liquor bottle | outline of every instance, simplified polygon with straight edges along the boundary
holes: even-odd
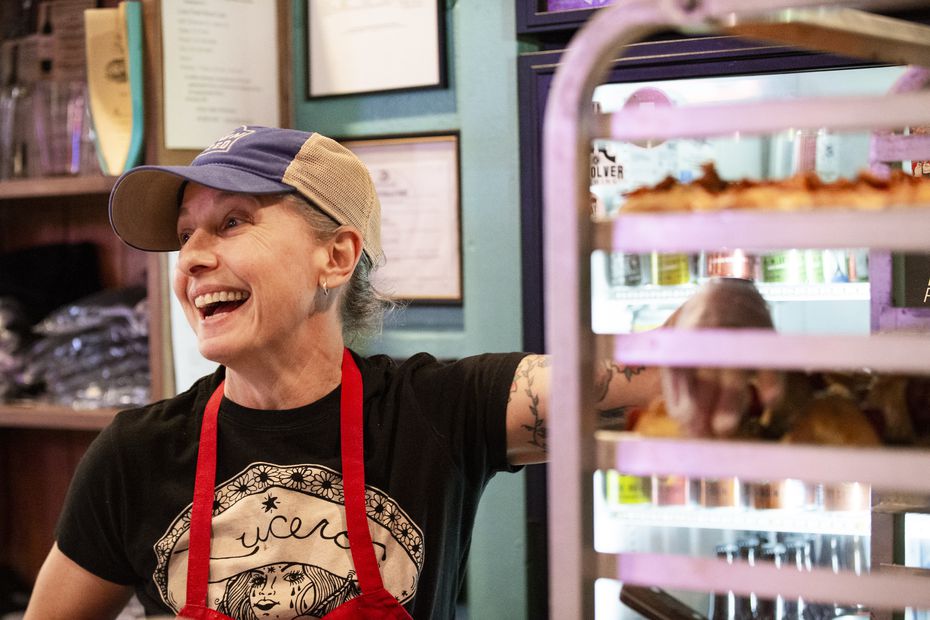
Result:
[[[756,602],[756,607],[754,610],[754,618],[761,620],[779,620],[783,619],[784,601],[780,595],[773,598],[759,597]],[[773,565],[781,569],[785,556],[785,546],[780,543],[765,543],[760,546],[758,554],[757,565]]]
[[[734,605],[734,620],[750,620],[756,618],[755,612],[757,607],[757,599],[754,593],[736,594]],[[739,559],[746,563],[751,567],[755,566],[761,543],[760,539],[756,537],[748,537],[736,541]]]
[[[708,616],[711,620],[735,620],[736,616],[735,601],[734,595],[732,591],[715,592],[711,598]],[[715,549],[715,554],[717,558],[725,561],[731,564],[738,555],[738,547],[734,544],[720,544]]]
[[[811,541],[804,539],[796,538],[785,541],[785,558],[783,566],[785,569],[806,572],[811,570]],[[802,597],[798,596],[784,599],[784,606],[783,620],[799,620],[812,617]]]

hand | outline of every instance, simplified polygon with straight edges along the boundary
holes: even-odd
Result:
[[[752,406],[757,404],[764,408],[772,405],[781,398],[784,388],[784,379],[782,373],[770,370],[754,371],[730,368],[662,368],[660,372],[663,396],[669,416],[676,420],[692,437],[729,437],[737,433],[746,414]],[[765,301],[751,282],[733,278],[720,278],[709,281],[670,318],[665,326],[680,329],[711,328],[749,328],[774,329]]]

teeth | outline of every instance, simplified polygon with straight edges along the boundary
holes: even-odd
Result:
[[[221,291],[198,296],[195,298],[194,303],[195,307],[202,308],[210,304],[214,303],[245,300],[249,297],[249,293],[241,291]]]

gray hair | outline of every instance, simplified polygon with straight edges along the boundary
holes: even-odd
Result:
[[[382,330],[385,313],[398,307],[397,303],[384,295],[373,286],[371,276],[377,267],[367,252],[363,252],[357,265],[342,295],[332,295],[324,296],[320,290],[316,300],[317,308],[323,310],[329,307],[338,300],[341,305],[340,312],[344,339],[349,342],[380,334]],[[283,194],[284,202],[294,208],[307,222],[318,241],[325,242],[333,238],[340,224],[299,194]]]

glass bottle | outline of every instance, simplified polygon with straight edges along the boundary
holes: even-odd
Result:
[[[753,592],[748,594],[739,594],[735,595],[734,608],[734,620],[750,620],[756,618],[755,613],[757,605],[756,595]],[[757,559],[757,555],[761,545],[760,539],[756,537],[750,537],[737,540],[738,555],[739,559],[745,562],[751,567],[755,566]]]
[[[714,592],[711,598],[708,616],[709,620],[735,620],[735,597],[731,590],[726,592]],[[715,554],[717,558],[725,561],[730,565],[738,555],[738,547],[734,544],[720,544],[715,549]]]
[[[756,602],[756,606],[754,610],[754,617],[760,620],[781,620],[783,617],[784,601],[780,595],[773,598],[767,598],[759,597]],[[784,545],[777,543],[765,543],[760,546],[758,553],[758,565],[773,565],[779,568],[783,565],[786,551]]]

